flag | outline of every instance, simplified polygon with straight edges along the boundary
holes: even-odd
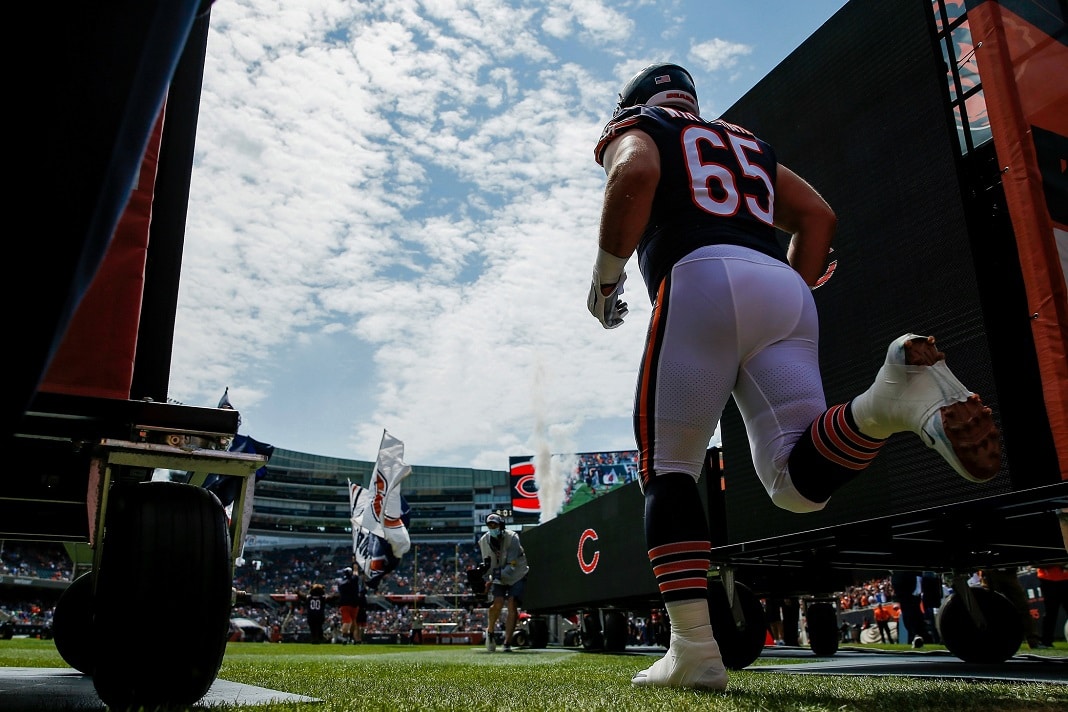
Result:
[[[411,472],[411,467],[403,462],[404,444],[384,430],[376,464],[368,488],[370,498],[367,506],[363,508],[360,526],[388,541],[395,556],[400,557],[410,549],[410,540],[406,525],[401,519],[402,511],[400,489],[400,484]]]
[[[202,487],[215,493],[225,507],[230,507],[240,490],[241,478],[237,476],[227,476],[212,473],[208,475]],[[273,445],[261,442],[244,435],[236,434],[228,447],[228,451],[263,455],[270,459],[275,449]],[[227,386],[217,406],[217,408],[235,410],[229,398]],[[255,482],[261,479],[267,475],[267,467],[266,463],[255,471]],[[238,416],[238,428],[242,422]],[[247,500],[252,501],[251,495]]]
[[[401,494],[400,484],[411,472],[411,467],[403,462],[404,443],[384,431],[374,471],[366,488],[349,481],[350,516],[353,530],[353,550],[355,559],[368,581],[368,585],[374,588],[383,575],[394,569],[403,555],[410,549],[411,543],[407,527],[410,520],[410,507]]]
[[[228,385],[225,389],[223,394],[218,403],[217,408],[235,410],[229,398],[228,391]],[[239,413],[238,415],[237,426],[239,430],[241,426],[241,418]]]
[[[229,449],[231,452],[240,452],[257,454],[266,456],[269,459],[273,455],[275,448],[273,445],[261,442],[248,436],[240,435],[236,435],[233,440]],[[267,473],[267,466],[266,463],[255,471],[255,480],[263,479]]]
[[[216,494],[225,508],[234,502],[240,490],[242,478],[238,476],[211,473],[205,479],[203,487]],[[273,445],[260,442],[248,436],[236,435],[228,451],[265,455],[268,459],[272,456],[275,449]],[[254,481],[258,481],[267,475],[267,467],[266,463],[255,471]]]
[[[362,573],[368,588],[374,590],[386,575],[396,569],[402,557],[394,553],[393,547],[387,539],[361,526],[364,511],[370,506],[374,496],[369,490],[349,481],[349,488],[353,527],[353,556],[356,568]],[[400,519],[405,529],[410,521],[410,508],[404,497],[400,496],[401,513]]]
[[[227,386],[222,397],[220,399],[217,408],[222,409],[229,409],[233,410],[234,408],[229,399],[228,394],[228,386]]]

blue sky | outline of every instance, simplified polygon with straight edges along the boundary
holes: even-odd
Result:
[[[621,87],[638,69],[653,61],[677,61],[693,73],[705,117],[723,113],[845,4],[842,0],[652,1],[415,0],[280,2],[221,0],[213,5],[191,186],[169,396],[186,404],[214,406],[226,387],[242,418],[241,432],[284,449],[373,461],[384,429],[403,441],[409,464],[507,469],[509,455],[633,449],[630,415],[637,366],[650,307],[634,260],[628,266],[630,316],[622,327],[608,332],[585,310],[605,177],[591,152]]]

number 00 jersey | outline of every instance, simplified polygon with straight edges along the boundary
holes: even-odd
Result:
[[[638,246],[639,265],[652,301],[659,285],[676,262],[698,247],[715,244],[732,244],[750,248],[786,262],[785,251],[778,241],[773,219],[777,160],[773,148],[747,130],[720,120],[706,121],[694,114],[668,107],[651,107],[640,105],[626,109],[606,124],[595,150],[595,160],[602,165],[605,148],[613,140],[630,129],[641,129],[655,141],[661,157],[661,173],[652,208],[652,213]]]

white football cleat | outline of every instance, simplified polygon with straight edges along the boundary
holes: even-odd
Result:
[[[668,653],[648,668],[637,673],[631,680],[634,686],[657,686],[721,691],[727,687],[728,675],[710,625],[706,625],[691,631],[686,631],[686,637],[672,632]]]
[[[997,474],[1001,465],[1001,448],[999,434],[990,409],[956,378],[945,362],[945,354],[937,350],[934,337],[905,334],[890,344],[885,362],[872,386],[864,393],[853,400],[852,411],[858,426],[864,434],[874,438],[888,438],[892,433],[908,431],[916,433],[927,446],[937,451],[958,474],[972,482],[986,482]]]

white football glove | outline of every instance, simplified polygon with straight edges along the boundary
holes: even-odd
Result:
[[[601,323],[605,329],[614,329],[621,325],[628,312],[628,304],[618,299],[624,292],[623,286],[626,279],[626,272],[621,272],[613,290],[607,297],[602,293],[600,279],[598,273],[595,269],[587,302],[588,309]]]

